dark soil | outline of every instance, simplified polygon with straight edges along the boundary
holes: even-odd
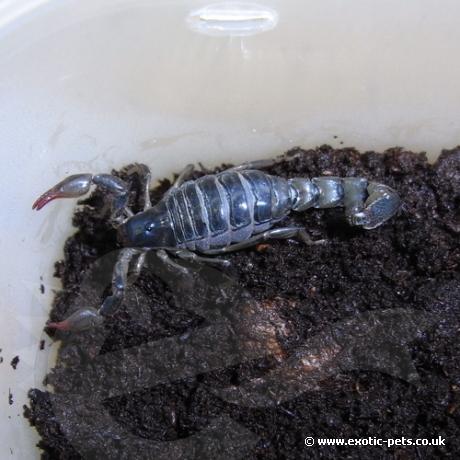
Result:
[[[295,459],[304,458],[362,458],[407,459],[460,458],[460,148],[443,152],[434,166],[423,155],[392,148],[383,154],[346,149],[336,150],[326,146],[314,150],[289,152],[297,156],[266,170],[284,177],[332,175],[366,177],[393,186],[405,202],[399,214],[372,232],[347,226],[341,209],[313,210],[288,216],[288,223],[306,227],[314,239],[328,239],[325,245],[308,246],[292,240],[275,241],[226,256],[233,263],[224,273],[179,262],[194,274],[191,280],[151,274],[160,261],[152,255],[138,280],[127,291],[123,305],[101,328],[79,334],[57,333],[54,338],[62,340],[58,362],[47,378],[55,393],[30,390],[30,407],[24,413],[40,434],[44,459],[231,458]],[[60,321],[79,306],[98,306],[108,291],[114,256],[108,255],[117,247],[116,238],[107,221],[107,209],[102,195],[96,191],[75,214],[76,233],[65,242],[65,259],[55,265],[64,287],[57,295],[49,318]],[[433,438],[444,437],[446,446],[343,447],[305,447],[304,438]],[[165,180],[151,195],[157,201],[170,184]],[[228,298],[245,299],[243,308],[229,306]],[[214,290],[217,294],[203,307],[204,297]]]

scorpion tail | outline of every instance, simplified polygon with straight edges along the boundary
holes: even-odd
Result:
[[[360,177],[343,177],[325,176],[311,179],[299,178],[288,179],[293,199],[292,210],[297,211],[302,211],[311,207],[318,208],[330,208],[344,205],[346,217],[350,225],[360,226],[366,229],[373,229],[381,225],[393,216],[400,207],[401,201],[397,191],[383,184],[374,182],[368,182],[366,178]]]
[[[363,208],[347,215],[348,219],[351,225],[361,226],[365,229],[373,229],[381,225],[393,216],[398,210],[401,204],[400,198],[397,192],[391,188],[385,185],[373,182],[371,182],[367,188],[369,194],[365,202]]]

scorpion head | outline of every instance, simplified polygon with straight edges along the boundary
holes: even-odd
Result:
[[[154,207],[131,217],[117,228],[117,238],[120,244],[125,247],[175,247],[177,244],[173,230],[171,221],[166,210],[160,205]]]

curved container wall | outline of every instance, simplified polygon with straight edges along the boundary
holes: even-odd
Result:
[[[0,346],[2,350],[0,458],[38,458],[37,436],[21,416],[28,388],[39,386],[54,356],[48,340],[43,351],[38,348],[53,293],[60,285],[52,276],[54,261],[62,257],[63,243],[72,230],[70,220],[75,202],[59,201],[37,214],[30,207],[37,195],[68,174],[83,172],[107,172],[134,160],[150,164],[155,179],[170,175],[188,162],[202,162],[207,165],[273,156],[295,146],[313,147],[323,143],[381,150],[396,145],[427,152],[433,159],[443,147],[454,147],[460,140],[460,29],[458,25],[460,6],[456,0],[365,1],[319,0],[262,0],[258,3],[213,1],[157,0],[0,0],[0,153],[2,162],[0,186],[1,206]],[[21,358],[16,371],[8,363],[16,354]],[[7,403],[10,388],[15,403]],[[43,282],[45,295],[39,291]]]

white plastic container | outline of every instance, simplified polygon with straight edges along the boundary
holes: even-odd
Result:
[[[70,219],[76,202],[59,201],[37,214],[30,209],[36,196],[67,175],[80,172],[105,172],[134,160],[150,164],[155,178],[173,174],[187,162],[201,162],[211,165],[277,155],[294,146],[312,147],[324,143],[380,150],[396,145],[427,152],[434,158],[443,147],[452,147],[460,143],[460,52],[459,3],[454,0],[419,0],[374,2],[369,0],[261,0],[256,4],[245,2],[163,0],[0,0],[0,112],[1,198],[0,355],[5,360],[0,366],[0,458],[37,459],[37,436],[21,415],[28,388],[40,385],[52,352],[39,350],[42,331],[58,280],[53,279],[53,263],[62,256],[63,242],[72,231]],[[16,371],[8,364],[15,355],[21,357]],[[7,403],[10,388],[15,402]],[[40,294],[40,283],[45,285],[45,294]]]

